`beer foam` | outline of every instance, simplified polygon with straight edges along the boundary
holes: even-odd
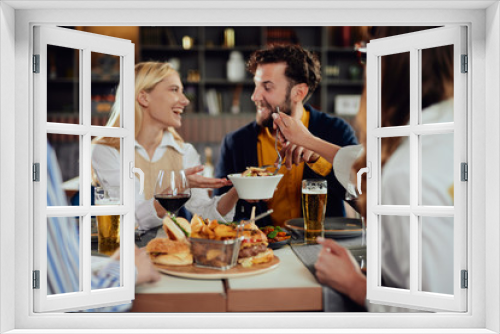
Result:
[[[314,195],[323,194],[327,194],[327,188],[317,188],[313,189],[302,189],[302,194],[309,194]]]
[[[103,199],[97,199],[96,197],[95,201],[95,205],[120,205],[120,201],[115,199],[111,199],[107,198]]]

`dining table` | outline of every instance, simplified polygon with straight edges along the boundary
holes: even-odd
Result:
[[[290,243],[279,249],[274,250],[274,254],[278,257],[279,263],[275,268],[261,273],[245,276],[210,279],[201,279],[182,277],[169,274],[161,274],[160,281],[136,286],[135,297],[131,312],[296,312],[359,312],[365,311],[364,307],[356,304],[344,295],[328,287],[321,285],[314,276],[314,264],[322,245],[312,244],[305,244],[303,238],[293,232]],[[366,262],[366,248],[363,237],[359,235],[354,237],[335,239],[338,243],[349,249],[356,258],[362,258]],[[135,236],[137,247],[144,247],[153,237],[165,237],[163,229],[159,228]]]

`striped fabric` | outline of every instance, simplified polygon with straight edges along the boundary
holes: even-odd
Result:
[[[47,217],[47,295],[75,292],[79,291],[79,241],[77,220],[72,217]],[[47,206],[67,206],[66,198],[61,186],[62,182],[61,174],[55,153],[51,146],[47,142]],[[93,272],[91,279],[91,286],[93,290],[119,286],[120,282],[120,272],[119,261],[110,261],[97,272]],[[122,305],[105,307],[86,310],[88,312],[123,312],[130,309],[131,304],[124,304]]]

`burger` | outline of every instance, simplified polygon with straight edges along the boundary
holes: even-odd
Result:
[[[244,229],[242,234],[244,238],[241,244],[240,249],[238,256],[238,262],[244,267],[250,267],[255,264],[258,264],[270,262],[274,257],[272,249],[268,248],[268,244],[267,237],[255,224],[247,224]]]
[[[193,259],[189,244],[183,241],[173,240],[166,238],[156,238],[147,243],[146,250],[150,257],[153,263],[168,266],[185,266],[193,264]]]
[[[167,215],[163,221],[163,228],[169,239],[187,242],[187,238],[191,235],[191,224],[185,219],[181,217],[171,217]]]

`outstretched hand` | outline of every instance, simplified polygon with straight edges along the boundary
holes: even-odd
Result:
[[[319,282],[323,284],[331,287],[337,291],[347,295],[354,301],[363,306],[366,296],[366,279],[352,255],[348,250],[337,243],[333,240],[319,237],[315,240],[323,246],[318,256],[317,262],[315,263],[316,275]]]
[[[198,174],[200,172],[205,168],[201,165],[199,165],[194,167],[185,169],[185,174],[188,180],[189,186],[191,188],[212,188],[216,189],[227,186],[231,186],[233,183],[225,178],[211,178]]]

